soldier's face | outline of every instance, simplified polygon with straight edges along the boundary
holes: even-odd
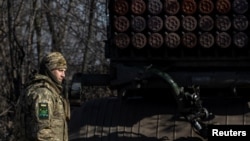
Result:
[[[62,82],[65,77],[66,69],[55,69],[53,70],[52,71],[53,76],[54,75],[58,82],[62,83]]]

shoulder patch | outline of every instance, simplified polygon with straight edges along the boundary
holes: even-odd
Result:
[[[48,103],[39,103],[39,110],[38,115],[39,119],[48,119],[49,118],[49,114]]]

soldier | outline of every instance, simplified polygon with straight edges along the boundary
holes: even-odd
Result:
[[[63,90],[63,85],[65,77],[65,72],[67,68],[66,60],[61,53],[57,52],[52,52],[43,58],[40,64],[39,73],[34,74],[31,79],[25,87],[25,91],[19,98],[17,103],[16,112],[16,119],[14,130],[15,139],[19,141],[68,141],[68,126],[67,124],[70,117],[70,109],[67,97]]]

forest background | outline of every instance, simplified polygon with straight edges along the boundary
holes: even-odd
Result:
[[[64,55],[68,63],[67,80],[70,82],[74,73],[80,72],[85,73],[96,74],[94,73],[103,74],[108,73],[109,65],[109,60],[105,56],[105,42],[107,39],[108,11],[107,6],[107,0],[0,0],[0,61],[0,83],[0,141],[8,141],[12,133],[13,125],[13,117],[15,113],[15,109],[14,108],[18,97],[30,73],[39,68],[39,62],[46,53],[53,51],[59,51]]]

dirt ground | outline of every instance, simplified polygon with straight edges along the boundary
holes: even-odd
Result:
[[[84,105],[77,107],[72,107],[72,114],[71,121],[69,124],[69,135],[70,141],[94,141],[98,140],[107,141],[162,141],[168,140],[175,141],[206,141],[206,139],[197,134],[189,122],[178,116],[178,112],[176,109],[176,105],[171,104],[171,99],[164,102],[151,101],[153,99],[146,99],[136,98],[124,100],[111,97],[101,98],[82,103]],[[222,99],[211,98],[207,99],[204,99],[204,106],[208,108],[215,116],[215,118],[205,122],[206,124],[225,125],[250,125],[250,119],[249,121],[250,111],[249,103],[245,98]]]

